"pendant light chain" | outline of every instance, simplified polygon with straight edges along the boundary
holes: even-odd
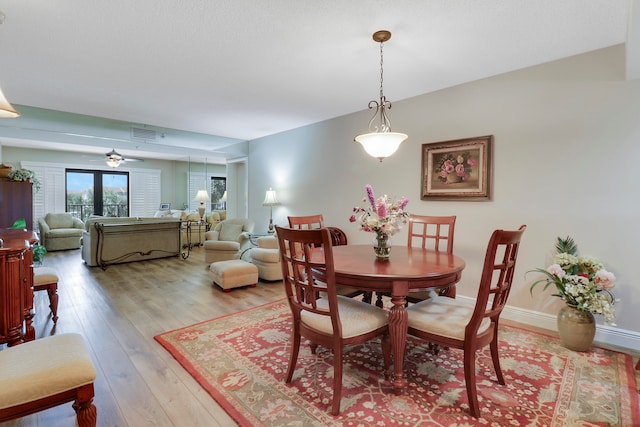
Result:
[[[381,100],[384,98],[383,89],[383,42],[381,42],[380,45],[380,96]]]

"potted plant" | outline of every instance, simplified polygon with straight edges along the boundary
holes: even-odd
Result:
[[[556,255],[553,263],[545,269],[537,268],[531,272],[541,273],[543,277],[533,282],[530,288],[531,295],[538,284],[544,283],[544,289],[554,286],[558,292],[552,295],[562,299],[566,304],[558,314],[558,329],[562,344],[569,349],[579,351],[586,351],[590,346],[595,334],[595,322],[593,314],[604,315],[606,323],[614,325],[615,313],[614,305],[616,301],[611,290],[615,285],[615,276],[605,269],[601,261],[591,256],[579,256],[577,246],[571,237],[562,238],[558,237],[556,245]]]
[[[33,185],[36,192],[40,190],[41,184],[35,175],[35,173],[31,170],[23,168],[18,169],[14,169],[8,174],[8,178],[13,181],[30,181]]]
[[[46,248],[42,245],[38,244],[34,244],[32,248],[33,252],[33,259],[34,263],[38,265],[42,265],[42,263],[47,252]]]
[[[1,163],[0,166],[0,177],[2,177],[6,178],[12,170],[13,169],[12,166],[7,164]]]

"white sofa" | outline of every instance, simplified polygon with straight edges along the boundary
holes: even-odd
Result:
[[[181,220],[173,218],[151,218],[128,217],[124,218],[112,217],[91,217],[86,222],[86,229],[83,233],[82,240],[82,258],[88,266],[100,266],[105,269],[107,265],[113,264],[175,256],[180,255]]]

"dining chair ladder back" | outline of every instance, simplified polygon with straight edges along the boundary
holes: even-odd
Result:
[[[288,216],[289,227],[295,229],[319,229],[325,227],[322,213],[313,215],[301,216]],[[346,287],[338,287],[338,294],[350,297],[356,297],[363,294],[363,301],[370,303],[372,298],[372,292],[368,292]],[[346,236],[342,230],[334,227],[328,227],[332,237],[333,246],[340,244],[346,244],[347,240]]]
[[[453,253],[454,234],[455,228],[456,216],[430,216],[410,214],[408,222],[408,232],[407,247],[419,247],[449,254]],[[417,303],[430,298],[432,290],[412,290],[406,297],[407,303]],[[439,295],[447,296],[454,299],[456,295],[456,289],[455,284],[438,291]],[[383,306],[382,296],[390,297],[389,293],[377,293],[377,299],[376,304],[379,308]]]
[[[276,226],[276,233],[279,242],[283,280],[289,305],[292,313],[293,332],[290,359],[285,381],[288,383],[292,381],[299,353],[301,337],[308,339],[314,353],[319,345],[331,350],[333,354],[333,394],[331,414],[339,415],[342,390],[343,364],[344,346],[363,343],[380,336],[383,357],[384,375],[388,378],[390,370],[391,347],[388,328],[388,317],[386,312],[372,305],[337,294],[336,288],[331,235],[327,228],[301,230]]]
[[[475,367],[476,353],[479,349],[489,345],[496,376],[499,384],[504,385],[505,381],[500,367],[498,349],[498,335],[499,317],[507,301],[511,288],[520,242],[526,226],[522,225],[517,231],[494,230],[487,246],[476,302],[473,307],[453,299],[440,296],[407,307],[409,334],[441,346],[462,349],[463,355],[465,380],[470,411],[475,418],[480,418],[480,410],[477,396]]]

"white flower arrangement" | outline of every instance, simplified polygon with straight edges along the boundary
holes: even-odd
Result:
[[[613,324],[616,316],[614,305],[616,301],[611,291],[615,284],[615,278],[614,274],[604,269],[602,262],[593,256],[578,256],[576,245],[571,237],[563,239],[558,237],[556,246],[557,252],[554,263],[545,269],[538,268],[532,271],[543,273],[545,277],[534,282],[530,288],[530,293],[540,283],[545,283],[544,289],[553,284],[559,293],[553,295],[559,297],[569,305],[576,307],[578,310],[585,311],[604,316],[607,324]]]

